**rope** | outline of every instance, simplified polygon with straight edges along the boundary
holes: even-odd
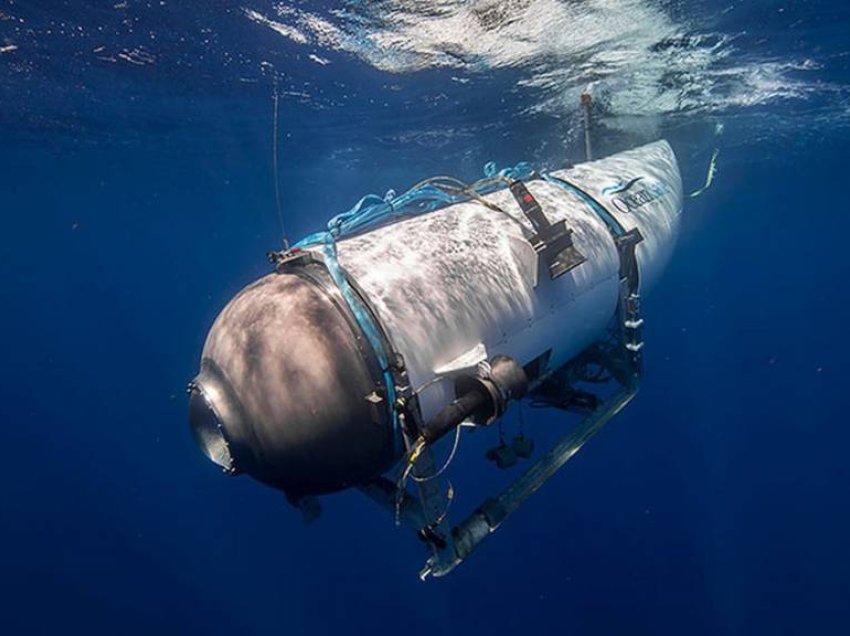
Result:
[[[420,182],[398,197],[391,190],[383,197],[373,194],[366,194],[349,210],[335,216],[328,222],[326,230],[312,234],[299,241],[295,246],[303,248],[324,242],[326,234],[330,233],[334,239],[347,237],[368,231],[396,218],[415,216],[429,212],[443,206],[469,199],[473,199],[493,210],[517,220],[481,196],[506,185],[510,179],[528,179],[535,173],[528,161],[496,171],[494,162],[485,165],[485,178],[469,185],[455,178],[447,176],[437,176]]]
[[[701,195],[711,187],[716,171],[717,162],[719,155],[719,148],[714,148],[711,159],[710,159],[705,182],[703,186],[697,190],[689,194],[687,198],[695,198]]]
[[[705,183],[702,187],[689,194],[687,198],[697,198],[710,188],[713,182],[716,172],[718,159],[720,151],[718,146],[715,146],[710,159],[707,171]],[[718,122],[715,126],[714,135],[718,142],[724,131],[724,126],[722,122]]]
[[[277,82],[277,76],[274,74],[273,83],[273,104],[274,102],[273,112],[272,149],[273,175],[276,209],[281,232],[283,246],[284,250],[289,250],[289,243],[285,228],[282,210],[280,191],[278,152],[278,135],[279,103],[279,98]]]
[[[420,483],[430,481],[442,475],[452,462],[456,454],[459,444],[460,435],[462,426],[458,425],[456,428],[454,441],[449,455],[441,468],[432,475],[421,477],[416,475],[411,472],[410,477],[415,481]]]

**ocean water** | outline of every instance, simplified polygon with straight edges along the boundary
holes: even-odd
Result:
[[[786,1],[548,0],[319,2],[5,1],[0,2],[0,327],[0,421],[4,450],[0,476],[0,634],[182,634],[847,634],[850,630],[850,433],[848,428],[847,163],[850,158],[850,8],[837,0]],[[474,181],[487,161],[552,168],[582,159],[580,93],[591,91],[594,150],[599,156],[665,137],[677,152],[687,191],[701,187],[713,148],[720,148],[716,178],[707,193],[686,201],[680,240],[663,280],[645,302],[645,377],[637,399],[448,578],[421,583],[416,575],[426,555],[418,541],[355,490],[324,498],[322,519],[307,526],[280,494],[247,478],[226,478],[196,450],[188,429],[185,391],[213,318],[239,288],[270,270],[264,253],[281,245],[272,184],[279,178],[286,229],[293,239],[313,231],[368,192],[401,191],[424,177],[444,173]],[[480,484],[494,478],[492,466],[462,446],[452,472]],[[527,413],[528,432],[562,426],[558,412]],[[279,94],[279,166],[272,167],[273,93]]]

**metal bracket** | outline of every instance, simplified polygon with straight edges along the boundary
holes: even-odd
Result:
[[[635,253],[636,247],[644,239],[638,229],[634,229],[614,239],[620,255],[620,290],[617,317],[620,341],[629,359],[629,370],[626,377],[621,377],[620,381],[629,386],[637,386],[642,366],[641,351],[644,345],[642,337],[642,329],[644,322],[641,316],[641,300],[639,292],[639,270]]]
[[[311,252],[295,247],[279,251],[269,251],[267,254],[267,258],[270,264],[274,265],[276,269],[280,270],[284,266],[309,256]]]
[[[430,447],[425,447],[419,454],[412,467],[415,486],[415,495],[406,489],[399,493],[397,484],[391,482],[392,490],[389,500],[381,493],[385,488],[376,488],[374,482],[360,487],[362,491],[386,507],[387,503],[399,521],[413,528],[419,538],[428,546],[433,558],[446,558],[442,555],[452,553],[454,549],[447,513],[452,498],[441,487],[441,482],[426,477],[436,473],[436,465]],[[397,405],[406,449],[410,452],[419,436],[423,424],[417,395],[410,384],[403,355],[396,353],[392,360],[391,371],[396,383]],[[426,478],[416,480],[417,476]]]
[[[587,258],[577,250],[572,241],[573,230],[566,226],[566,221],[562,220],[554,224],[550,223],[544,214],[540,205],[522,181],[513,181],[510,186],[510,190],[522,211],[532,224],[536,232],[529,240],[533,248],[547,264],[549,269],[551,278],[555,279],[585,262]]]

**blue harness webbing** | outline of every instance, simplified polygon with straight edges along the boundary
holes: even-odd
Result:
[[[426,182],[397,197],[392,190],[383,198],[373,194],[366,195],[351,209],[332,218],[327,225],[327,230],[309,235],[293,246],[300,249],[321,245],[325,265],[332,279],[339,289],[354,318],[368,341],[379,363],[386,391],[387,406],[392,422],[396,457],[401,455],[403,437],[397,404],[398,393],[392,368],[390,364],[392,353],[391,344],[382,332],[373,314],[352,286],[344,269],[339,263],[336,246],[337,239],[348,237],[366,232],[396,218],[416,216],[432,211],[440,207],[467,199],[471,196],[461,191],[447,191],[436,184]],[[492,191],[499,187],[498,177],[514,179],[528,178],[534,171],[528,162],[522,162],[497,172],[495,164],[491,162],[485,166],[485,184],[480,189],[474,184],[466,190],[478,195]]]
[[[596,215],[601,218],[606,225],[613,236],[618,237],[622,236],[626,233],[623,228],[617,220],[600,204],[595,199],[582,189],[575,185],[561,178],[548,174],[542,175],[545,180],[558,186],[576,195],[593,210]]]

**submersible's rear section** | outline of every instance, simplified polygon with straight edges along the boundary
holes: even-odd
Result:
[[[427,195],[441,198],[442,207],[420,206],[408,213],[405,204],[422,201],[417,192],[336,218],[329,232],[309,239],[279,258],[276,272],[247,287],[228,304],[211,329],[202,355],[201,372],[191,385],[191,419],[196,438],[208,456],[230,473],[244,472],[295,497],[330,492],[366,482],[388,470],[411,449],[411,444],[432,421],[446,422],[446,412],[469,386],[488,387],[493,408],[474,408],[489,420],[503,412],[504,403],[537,385],[607,337],[612,320],[623,314],[634,357],[640,354],[638,298],[654,283],[668,258],[675,239],[682,199],[680,176],[673,151],[664,141],[611,157],[543,175],[491,177],[484,188],[430,183]],[[490,376],[496,361],[509,371],[523,391],[506,391]]]

